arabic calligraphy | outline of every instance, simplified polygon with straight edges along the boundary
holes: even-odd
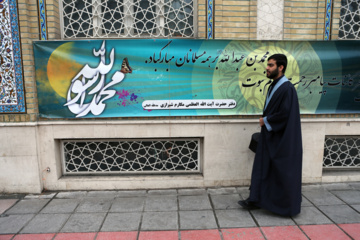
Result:
[[[151,63],[158,64],[164,63],[169,64],[173,59],[176,67],[181,67],[185,64],[191,63],[193,64],[198,61],[202,64],[208,63],[210,68],[212,64],[216,63],[218,59],[222,63],[230,62],[233,63],[238,63],[245,58],[245,55],[240,53],[234,52],[229,53],[225,50],[221,50],[217,52],[216,56],[207,55],[206,50],[200,53],[194,52],[190,49],[181,57],[175,59],[175,56],[168,57],[168,53],[163,54],[164,50],[169,47],[173,40],[170,40],[165,46],[161,48],[158,54],[154,53],[153,56],[149,56],[148,60],[145,61],[146,65]],[[157,71],[157,69],[154,70]],[[218,70],[220,69],[215,69]]]
[[[145,110],[165,110],[163,109],[173,110],[178,109],[176,110],[189,109],[231,109],[236,107],[236,101],[232,99],[207,99],[205,100],[148,100],[143,102],[142,105]]]
[[[106,106],[105,101],[111,98],[116,94],[116,90],[112,90],[109,88],[121,82],[125,78],[125,74],[121,71],[116,71],[112,77],[110,82],[106,85],[106,76],[112,68],[114,63],[114,47],[110,53],[110,63],[106,65],[105,53],[106,55],[105,42],[104,40],[99,50],[93,49],[93,55],[100,58],[100,63],[95,69],[86,64],[72,80],[67,93],[67,103],[63,106],[67,106],[70,111],[78,117],[83,117],[91,112],[94,115],[99,115],[104,111]],[[91,101],[88,101],[89,96],[92,96]],[[88,94],[86,90],[90,90]]]

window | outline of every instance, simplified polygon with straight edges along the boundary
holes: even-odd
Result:
[[[136,173],[140,174],[161,173],[171,174],[172,173],[200,173],[200,139],[148,139],[118,140],[114,139],[108,140],[62,140],[63,164],[63,171],[65,175],[90,174],[117,174]]]
[[[358,0],[341,0],[340,18],[339,29],[339,39],[360,39],[360,4]]]
[[[62,0],[63,38],[143,38],[150,37],[154,38],[177,37],[195,37],[194,22],[194,4],[193,0]]]

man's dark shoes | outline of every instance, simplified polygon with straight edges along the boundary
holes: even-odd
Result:
[[[248,200],[242,200],[238,201],[238,204],[244,208],[244,209],[251,210],[258,209],[261,207],[256,206],[254,202],[252,202],[247,199]]]

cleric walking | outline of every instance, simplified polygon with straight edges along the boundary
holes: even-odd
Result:
[[[301,195],[302,161],[302,142],[300,116],[298,99],[295,87],[284,75],[287,67],[287,59],[285,55],[281,54],[276,54],[268,57],[267,72],[267,77],[273,80],[268,91],[264,106],[263,114],[259,121],[261,128],[261,134],[258,145],[253,166],[249,198],[238,203],[246,209],[261,208],[266,209],[274,213],[285,216],[293,216],[300,213],[302,196]]]

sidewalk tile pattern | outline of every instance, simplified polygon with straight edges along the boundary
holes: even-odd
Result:
[[[307,240],[307,238],[297,226],[280,226],[278,227],[262,227],[261,229],[265,236],[267,240],[286,240],[290,239],[295,240]]]
[[[341,224],[338,226],[351,237],[354,239],[360,239],[360,223],[358,224]]]
[[[142,231],[144,232],[140,232],[139,239],[140,240],[178,240],[178,232],[176,231],[154,231],[150,232]]]
[[[134,231],[135,232],[130,232],[124,231],[126,232],[101,232],[97,234],[96,240],[136,240],[138,235],[138,232]]]
[[[221,240],[221,238],[220,234],[218,230],[191,230],[189,231],[182,231],[180,232],[181,236],[181,240]]]
[[[136,240],[173,240],[236,240],[307,239],[338,239],[360,239],[360,183],[350,183],[303,185],[303,194],[302,211],[299,215],[292,217],[284,217],[273,214],[263,209],[251,210],[246,210],[238,206],[237,201],[246,198],[249,194],[249,187],[239,187],[155,190],[93,191],[84,191],[45,193],[38,195],[0,195],[0,240],[59,240],[63,239],[80,240],[115,240],[119,239]]]
[[[265,239],[261,232],[259,228],[237,228],[233,229],[222,229],[223,239],[226,240],[263,240]]]
[[[52,240],[54,238],[55,234],[53,233],[49,234],[24,234],[16,235],[13,240]]]
[[[314,240],[318,239],[335,240],[345,240],[350,239],[348,240],[352,239],[346,235],[338,226],[331,224],[329,225],[308,225],[300,226],[300,227],[309,238]]]

